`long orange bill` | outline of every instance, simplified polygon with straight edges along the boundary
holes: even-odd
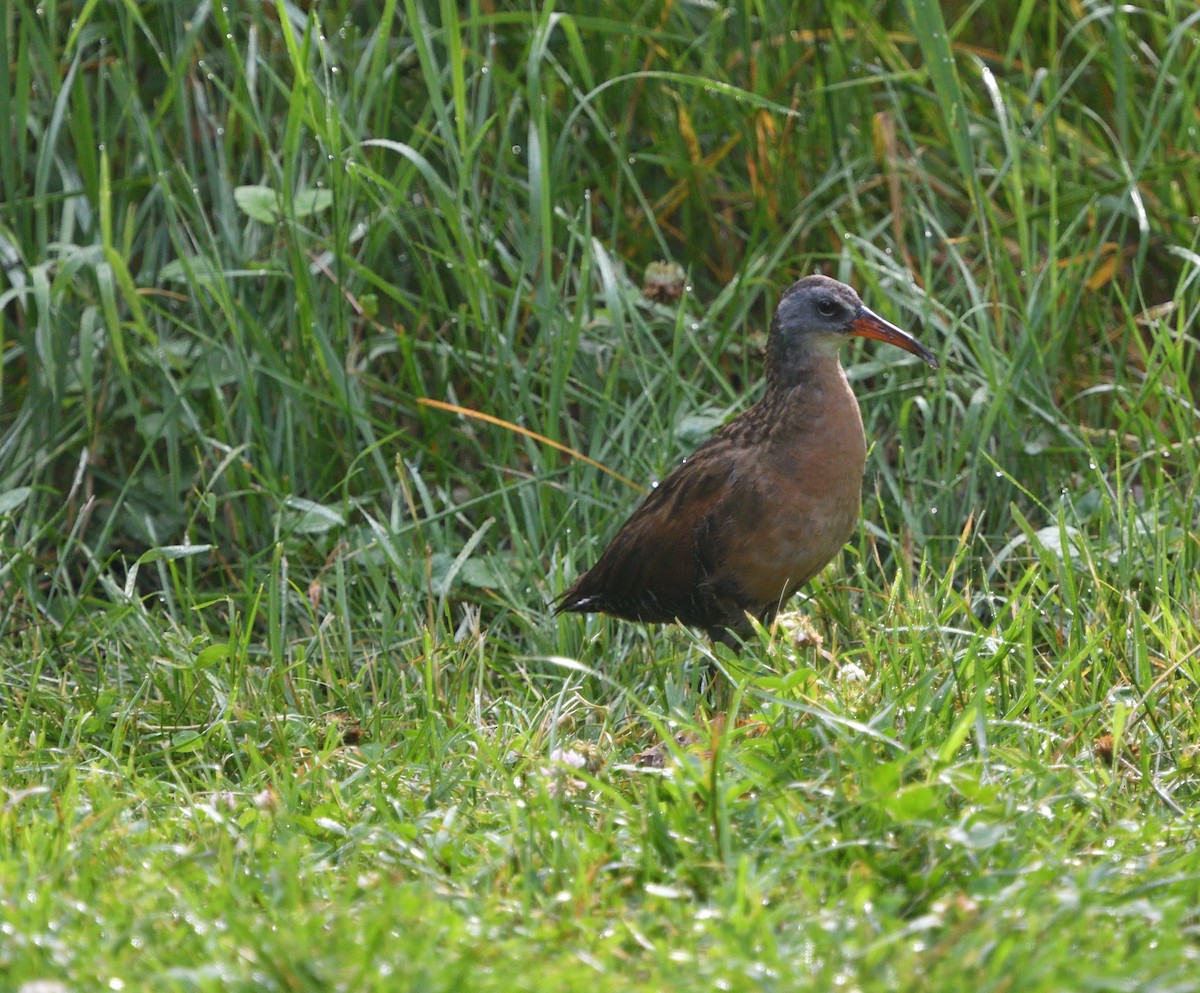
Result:
[[[891,343],[922,358],[931,367],[935,369],[940,366],[936,357],[910,334],[880,317],[864,306],[850,326],[849,335],[873,339]]]

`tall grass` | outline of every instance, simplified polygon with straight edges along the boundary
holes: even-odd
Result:
[[[170,989],[388,987],[399,969],[416,986],[658,988],[684,984],[934,986],[1064,989],[1080,971],[1176,989],[1194,952],[1197,573],[1196,337],[1200,217],[1200,17],[1192,4],[958,3],[524,6],[486,2],[220,6],[18,3],[0,13],[0,320],[0,757],[8,771],[0,880],[9,946],[0,957],[17,981],[107,975]],[[871,345],[846,355],[872,444],[861,534],[809,593],[820,649],[778,630],[736,658],[688,633],[549,614],[545,605],[601,548],[638,494],[600,466],[645,487],[756,395],[770,311],[789,281],[813,270],[841,277],[940,355],[940,372]],[[704,724],[698,685],[713,660],[727,673],[734,710],[769,723],[769,733]],[[662,259],[685,273],[680,299],[654,300],[641,290],[645,266]],[[662,777],[623,766],[661,738],[676,761]],[[568,773],[548,761],[572,753],[585,765]]]

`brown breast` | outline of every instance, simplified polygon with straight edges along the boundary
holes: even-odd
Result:
[[[755,613],[774,614],[774,608],[819,571],[835,556],[855,530],[859,517],[866,448],[859,407],[838,361],[831,356],[808,382],[776,398],[771,411],[760,414],[771,429],[750,448],[754,462],[755,496],[731,521],[719,570],[740,586]]]

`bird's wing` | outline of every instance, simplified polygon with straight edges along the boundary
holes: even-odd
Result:
[[[713,591],[713,578],[722,556],[722,522],[728,518],[731,500],[747,498],[752,487],[742,485],[738,459],[731,458],[719,435],[670,473],[644,500],[620,529],[595,565],[564,593],[557,606],[558,611],[601,611],[629,619],[665,623],[677,620],[708,628],[724,622],[713,614],[729,611],[712,603],[714,594],[733,591]],[[740,611],[736,610],[734,620],[740,620]]]

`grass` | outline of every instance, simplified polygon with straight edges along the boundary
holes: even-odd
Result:
[[[12,990],[776,989],[1195,990],[1200,869],[1195,806],[1200,776],[1196,318],[1200,307],[1200,18],[1191,4],[845,2],[814,11],[766,0],[734,6],[608,4],[581,12],[491,3],[206,7],[18,3],[0,15],[0,315],[3,321],[0,421],[0,970]],[[545,604],[591,561],[638,495],[610,474],[508,425],[551,439],[644,486],[754,396],[769,312],[790,279],[815,269],[850,280],[883,315],[911,329],[944,360],[937,374],[881,345],[847,352],[872,447],[861,532],[801,601],[821,644],[785,624],[736,657],[687,632],[549,614]],[[713,658],[724,672],[737,723],[710,725],[698,685]],[[663,258],[686,274],[681,299],[652,301],[640,289],[645,265]],[[634,757],[666,740],[667,768],[643,768]]]

